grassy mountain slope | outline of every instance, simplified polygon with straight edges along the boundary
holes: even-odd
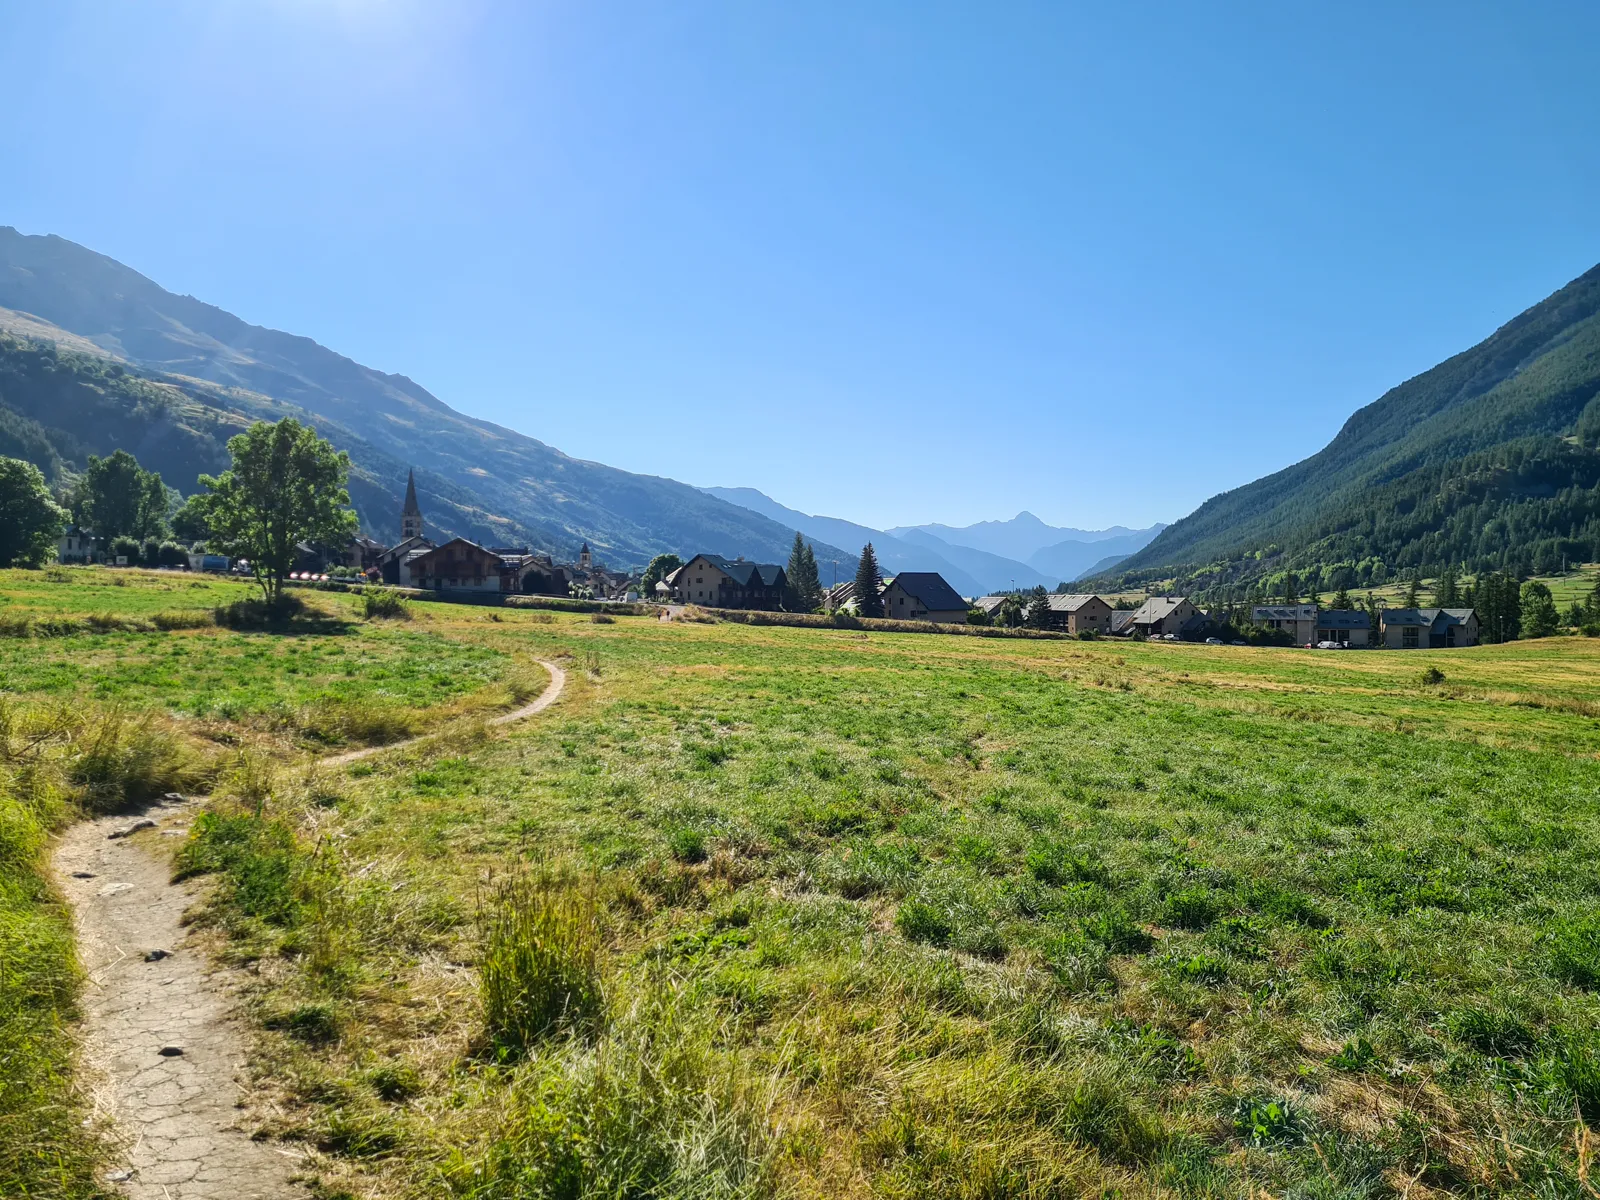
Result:
[[[197,474],[219,471],[227,467],[226,440],[258,419],[275,420],[287,415],[315,422],[324,434],[352,455],[351,497],[364,528],[383,536],[397,536],[405,467],[338,424],[257,394],[183,378],[142,372],[99,351],[89,354],[63,349],[53,340],[28,340],[0,330],[0,454],[35,462],[53,482],[82,467],[87,456],[126,449],[170,484],[192,492]],[[448,536],[457,534],[492,543],[531,539],[548,549],[538,532],[514,527],[485,515],[469,491],[425,471],[417,479],[431,529]],[[31,332],[49,333],[34,323]]]
[[[12,328],[43,337],[51,325],[162,378],[189,382],[196,395],[228,396],[236,389],[305,411],[317,426],[355,456],[358,443],[384,489],[402,488],[407,464],[470,515],[470,523],[500,529],[499,542],[525,541],[569,555],[586,539],[612,565],[640,565],[655,553],[708,551],[784,562],[794,533],[777,523],[668,479],[637,475],[571,457],[520,433],[458,413],[412,380],[362,366],[304,337],[258,327],[191,297],[174,295],[126,266],[57,236],[27,236],[0,226],[0,305],[16,311]],[[185,491],[193,489],[192,477],[173,475],[167,481]],[[19,327],[24,319],[38,323],[34,331]],[[432,524],[431,499],[422,499]],[[394,532],[377,522],[374,533]]]
[[[1494,538],[1495,567],[1532,551],[1529,542],[1583,542],[1587,520],[1580,507],[1549,506],[1530,524],[1528,506],[1580,485],[1561,465],[1563,440],[1600,422],[1600,271],[1598,266],[1508,323],[1480,344],[1393,389],[1352,416],[1327,448],[1298,464],[1211,499],[1119,566],[1129,576],[1168,574],[1257,555],[1299,565],[1376,555],[1392,566],[1433,566],[1468,554],[1466,536],[1441,537],[1458,500],[1473,494],[1482,523],[1505,517],[1524,528],[1521,541]],[[1411,519],[1421,505],[1434,516],[1427,528]],[[1530,456],[1541,465],[1529,473]]]

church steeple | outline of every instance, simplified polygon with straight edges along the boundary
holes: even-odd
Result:
[[[402,516],[402,540],[414,537],[421,537],[423,533],[423,520],[415,489],[414,471],[408,471],[408,482]]]

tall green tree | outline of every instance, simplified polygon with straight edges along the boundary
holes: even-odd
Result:
[[[863,617],[882,617],[884,613],[882,598],[883,582],[873,545],[869,542],[862,549],[855,580],[855,596],[858,614]]]
[[[199,481],[207,490],[202,511],[212,534],[208,544],[212,550],[247,559],[269,605],[281,600],[283,582],[296,559],[296,543],[304,541],[340,545],[356,532],[357,516],[350,510],[347,486],[349,457],[291,417],[274,424],[259,422],[227,442],[233,465],[219,477],[201,476]]]
[[[786,570],[790,591],[790,601],[793,611],[812,612],[822,605],[822,593],[817,563],[813,549],[797,531]]]
[[[681,558],[675,552],[656,555],[649,563],[641,579],[641,590],[646,599],[653,598],[656,584],[683,565]]]
[[[1475,607],[1478,613],[1483,640],[1493,643],[1500,643],[1516,640],[1521,634],[1521,606],[1519,585],[1515,577],[1505,572],[1492,572],[1480,578],[1476,588]]]
[[[1412,572],[1409,576],[1407,582],[1407,588],[1401,606],[1402,608],[1413,609],[1420,607],[1420,580],[1416,572]]]
[[[90,455],[75,488],[72,505],[74,517],[101,538],[130,537],[141,541],[164,536],[167,531],[168,494],[159,474],[142,469],[134,456],[120,448],[105,459]]]
[[[1553,636],[1557,631],[1561,620],[1548,585],[1538,581],[1530,581],[1522,585],[1520,596],[1521,637],[1538,638]]]
[[[1461,604],[1460,577],[1457,568],[1453,565],[1446,565],[1441,571],[1435,587],[1434,603],[1437,608],[1456,608]]]
[[[9,457],[0,457],[0,566],[38,567],[48,560],[55,550],[57,540],[67,520],[67,513],[52,500],[42,472],[32,463]]]
[[[1047,594],[1042,585],[1036,585],[1029,595],[1026,619],[1026,624],[1031,628],[1043,630],[1051,628],[1051,611]]]
[[[171,519],[172,533],[179,539],[185,542],[205,541],[209,536],[210,531],[204,515],[204,496],[196,495],[183,502],[176,510]]]
[[[1330,602],[1330,608],[1337,611],[1345,611],[1353,608],[1353,601],[1347,589],[1341,586],[1335,593]]]

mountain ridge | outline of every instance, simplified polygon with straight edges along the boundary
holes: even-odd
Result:
[[[1592,522],[1586,455],[1600,439],[1600,271],[1597,265],[1507,322],[1482,341],[1396,386],[1353,414],[1326,447],[1304,460],[1211,498],[1116,568],[1123,582],[1187,573],[1245,577],[1272,568],[1347,565],[1359,584],[1363,561],[1380,560],[1384,569],[1431,570],[1465,561],[1475,569],[1518,569],[1580,551],[1600,553],[1600,526]]]
[[[705,551],[783,562],[795,531],[673,479],[631,473],[567,455],[525,434],[457,411],[409,377],[368,368],[305,336],[257,326],[200,299],[177,295],[114,259],[55,235],[27,235],[0,225],[0,306],[100,348],[160,380],[193,380],[196,386],[238,389],[307,414],[313,424],[329,424],[373,463],[416,465],[440,490],[446,485],[469,492],[504,543],[525,542],[569,557],[584,540],[612,565],[640,567],[656,553]],[[171,479],[182,490],[193,491],[193,480]],[[841,555],[838,547],[826,546],[818,554]]]

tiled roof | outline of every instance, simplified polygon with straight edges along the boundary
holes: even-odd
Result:
[[[1316,619],[1316,627],[1323,629],[1369,629],[1371,624],[1369,614],[1361,610],[1319,610]]]
[[[1131,619],[1134,624],[1152,624],[1166,619],[1186,601],[1186,597],[1172,596],[1153,596],[1148,598]]]
[[[1422,608],[1418,609],[1387,609],[1381,611],[1381,619],[1384,625],[1407,625],[1446,626],[1464,624],[1474,615],[1475,610],[1468,608]]]
[[[973,602],[973,606],[991,615],[998,610],[1008,597],[1004,595],[987,595],[978,598]]]
[[[1049,608],[1054,611],[1067,612],[1074,612],[1090,601],[1100,599],[1096,594],[1050,594],[1047,598]]]
[[[761,564],[727,559],[719,555],[701,554],[694,557],[705,561],[744,587],[752,587],[758,584],[770,587],[775,586],[783,580],[783,567],[773,564]]]
[[[892,581],[909,595],[916,599],[929,611],[965,611],[967,607],[966,601],[937,572],[902,572]]]

